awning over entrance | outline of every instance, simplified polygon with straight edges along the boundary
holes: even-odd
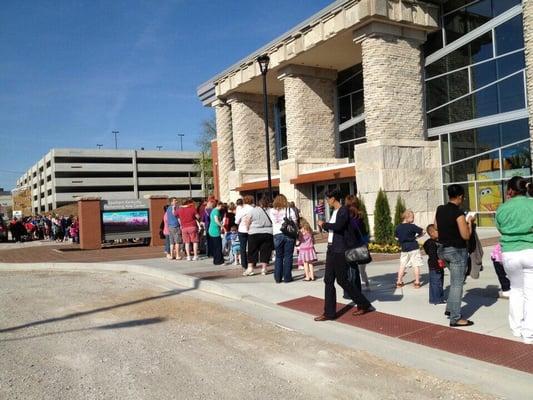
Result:
[[[262,180],[243,183],[242,185],[234,189],[237,191],[242,192],[254,191],[257,190],[267,189],[268,187],[268,181],[269,180],[266,179]],[[272,186],[275,187],[279,187],[280,179],[278,178],[273,178],[272,181]]]
[[[340,179],[355,178],[356,174],[355,167],[354,165],[347,166],[310,172],[298,175],[297,177],[290,180],[290,184],[303,184],[319,182],[324,182],[336,180]]]

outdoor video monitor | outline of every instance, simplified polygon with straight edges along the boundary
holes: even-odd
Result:
[[[149,236],[150,231],[149,218],[149,209],[138,209],[136,210],[121,210],[103,211],[102,216],[103,234],[105,239],[120,238],[139,238]]]

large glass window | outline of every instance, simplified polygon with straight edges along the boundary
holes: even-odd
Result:
[[[519,175],[527,177],[531,176],[531,152],[528,119],[521,119],[515,121],[441,135],[441,145],[443,165],[442,174],[445,187],[452,183],[458,183],[464,185],[469,194],[469,200],[466,208],[479,213],[478,223],[483,226],[493,226],[493,214],[503,199],[502,185],[512,176]]]
[[[506,181],[515,174],[531,178],[531,144],[528,120],[526,117],[524,40],[522,14],[516,15],[517,8],[503,17],[503,13],[520,4],[520,0],[447,0],[442,6],[442,29],[429,37],[425,47],[426,56],[433,54],[426,62],[426,100],[428,135],[432,135],[432,128],[440,128],[434,132],[439,132],[442,158],[442,175],[444,188],[453,183],[462,185],[466,193],[464,208],[478,213],[477,222],[480,226],[494,226],[494,213],[504,199]],[[447,46],[461,38],[464,43],[459,48]],[[501,16],[498,24],[485,25],[497,16]]]
[[[363,84],[362,63],[339,72],[337,83],[339,136],[338,139],[338,156],[342,158],[348,158],[352,161],[354,158],[354,151],[356,144],[365,141],[365,124],[363,116],[364,110],[364,97]]]
[[[441,30],[430,34],[424,48],[426,56],[429,55],[469,33],[485,24],[487,22],[521,3],[521,0],[447,0],[442,6]]]

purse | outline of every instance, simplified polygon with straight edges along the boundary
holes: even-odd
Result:
[[[280,231],[286,236],[292,239],[296,239],[298,236],[298,228],[295,222],[291,219],[290,218],[290,212],[288,208],[286,210],[286,215],[280,228]]]
[[[366,243],[356,247],[345,250],[345,258],[348,263],[364,264],[368,264],[372,262],[372,258]],[[362,232],[356,224],[356,228],[358,232],[360,237],[363,238]]]

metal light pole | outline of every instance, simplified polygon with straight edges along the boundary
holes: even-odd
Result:
[[[103,147],[103,144],[96,144],[97,148],[100,149]]]
[[[178,132],[178,136],[180,139],[180,151],[183,151],[183,137],[186,135],[179,133]]]
[[[159,152],[163,146],[159,146],[161,145],[155,147],[158,149]]]
[[[115,149],[118,149],[118,145],[117,136],[119,132],[120,131],[112,131],[113,135],[114,133],[115,145]]]
[[[267,86],[266,77],[267,75],[269,62],[270,60],[268,55],[264,54],[257,58],[257,62],[259,63],[260,69],[263,79],[263,90],[264,112],[265,137],[266,149],[267,178],[268,180],[268,189],[269,201],[273,200],[272,180],[271,175],[270,145],[268,125],[268,109]]]

